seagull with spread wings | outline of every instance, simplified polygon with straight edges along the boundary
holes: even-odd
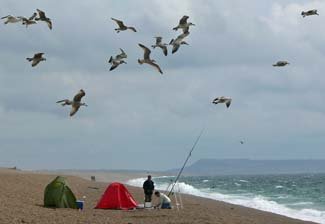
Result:
[[[45,12],[44,12],[39,9],[37,9],[38,15],[38,17],[34,19],[37,21],[42,21],[46,22],[48,27],[49,27],[50,30],[52,30],[52,23],[50,18],[46,17],[46,16]]]
[[[214,99],[212,103],[217,104],[221,103],[225,103],[227,108],[229,108],[230,104],[231,104],[232,100],[230,97],[220,96],[222,97],[218,97]]]
[[[32,62],[32,67],[34,67],[42,61],[44,61],[47,59],[43,57],[44,53],[37,53],[31,58],[26,58],[26,60],[29,60],[27,61]]]
[[[187,21],[189,17],[189,16],[184,15],[180,20],[178,26],[174,27],[173,30],[177,31],[178,29],[182,29],[183,31],[183,33],[185,33],[189,32],[189,28],[190,26],[194,26],[196,25],[190,22],[187,22]]]
[[[116,18],[110,18],[117,23],[118,27],[119,28],[115,28],[115,30],[118,34],[120,31],[124,31],[129,29],[133,31],[133,32],[137,32],[137,30],[133,27],[131,27],[124,25],[123,21],[115,19]]]
[[[138,63],[141,64],[145,63],[152,66],[158,70],[160,74],[164,74],[163,73],[161,69],[158,64],[155,63],[155,60],[150,59],[150,53],[151,53],[150,49],[145,46],[144,45],[139,43],[138,45],[143,49],[144,53],[143,59],[138,59]]]
[[[110,71],[114,70],[116,68],[120,65],[123,64],[127,64],[123,59],[127,58],[127,54],[125,53],[123,49],[120,48],[121,53],[115,56],[116,57],[111,56],[108,62],[109,63],[112,65],[110,69]]]
[[[20,19],[21,19],[22,23],[22,25],[25,25],[27,29],[29,25],[31,25],[36,24],[36,20],[35,22],[34,20],[37,15],[36,11],[32,16],[28,18],[20,16],[21,17],[16,17]]]
[[[156,49],[154,48],[158,47],[162,49],[165,56],[167,56],[168,52],[167,48],[167,44],[166,43],[162,43],[162,37],[158,36],[160,37],[155,37],[156,41],[156,44],[151,46],[153,47],[152,48]]]
[[[82,89],[74,96],[73,100],[66,99],[55,102],[57,103],[61,103],[62,106],[71,105],[70,117],[71,116],[72,116],[79,110],[80,106],[88,106],[87,104],[83,103],[81,103],[81,99],[86,95],[84,90]]]
[[[189,32],[185,33],[183,33],[176,38],[175,41],[173,38],[170,42],[170,43],[168,44],[173,46],[172,50],[172,54],[174,54],[176,51],[177,53],[177,51],[181,45],[189,45],[188,43],[183,40],[189,35]]]
[[[290,64],[289,62],[285,61],[279,61],[274,64],[272,65],[275,67],[283,67]]]
[[[6,19],[7,20],[3,23],[5,24],[12,23],[16,23],[21,21],[22,20],[18,17],[13,16],[9,15],[5,16],[0,18],[2,19]]]

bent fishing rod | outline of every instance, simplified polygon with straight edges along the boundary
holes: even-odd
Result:
[[[175,186],[183,171],[188,161],[192,154],[192,152],[193,152],[201,137],[205,130],[205,128],[203,128],[200,133],[193,145],[185,161],[176,178],[172,185],[171,189],[168,194],[169,197],[172,193]]]

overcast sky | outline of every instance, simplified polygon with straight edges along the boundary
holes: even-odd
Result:
[[[106,0],[80,1],[61,1],[35,0],[26,2],[15,0],[1,0],[0,16],[13,15],[30,17],[37,8],[42,9],[53,21],[53,31],[41,22],[27,28],[19,24],[0,25],[0,166],[16,166],[26,169],[54,169],[73,168],[96,169],[134,169],[163,170],[180,166],[201,129],[206,126],[206,130],[190,162],[203,158],[299,159],[325,159],[325,107],[324,103],[325,95],[325,1],[297,0],[218,0],[195,1],[151,0],[110,1]],[[172,29],[183,15],[188,15],[194,24],[186,41],[191,45],[181,47],[176,54],[165,57],[160,49],[153,50],[151,55],[160,65],[165,75],[146,65],[139,65],[136,60],[144,54],[137,44],[141,43],[147,46],[154,44],[154,36],[162,35],[166,43],[181,33]],[[57,105],[56,100],[73,97],[82,87],[87,95],[82,99],[90,106],[84,107],[73,117],[69,117],[70,108]],[[128,54],[127,62],[110,73],[107,61],[111,55],[118,54],[121,46]],[[124,20],[126,24],[137,28],[138,32],[127,31],[117,34],[111,17]],[[25,59],[37,52],[44,52],[47,60],[33,69]],[[221,95],[233,97],[232,106],[228,110],[225,105],[214,105],[210,102],[216,97]],[[301,11],[318,8],[320,16],[302,18]],[[271,65],[278,60],[287,60],[292,64],[283,68],[275,68]],[[244,140],[246,144],[240,145],[239,140]]]

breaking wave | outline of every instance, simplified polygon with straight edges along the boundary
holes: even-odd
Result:
[[[301,209],[293,209],[286,206],[287,205],[280,204],[265,197],[258,195],[251,196],[244,195],[240,195],[222,194],[214,191],[215,189],[208,188],[202,189],[197,189],[191,185],[181,182],[178,185],[181,193],[212,199],[229,203],[243,206],[274,213],[306,221],[311,221],[320,223],[325,224],[325,211],[318,210],[305,208]],[[137,179],[128,180],[127,184],[138,187],[142,187],[142,185],[146,178],[137,178]],[[163,183],[159,183],[156,187],[157,190],[166,190],[170,183],[165,182]],[[299,203],[304,205],[304,202]]]

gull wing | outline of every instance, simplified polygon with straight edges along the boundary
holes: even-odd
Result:
[[[225,103],[227,107],[228,109],[231,104],[232,100],[233,99],[228,99]]]
[[[66,103],[70,101],[67,99],[63,99],[65,100],[60,100],[55,103],[60,103],[65,102]]]
[[[37,53],[35,54],[34,55],[34,59],[38,59],[42,58],[42,57],[44,53]]]
[[[35,67],[38,63],[39,65],[40,60],[39,59],[35,59],[35,57],[32,62],[32,67]]]
[[[37,9],[38,14],[40,18],[45,19],[46,17],[45,12],[41,11],[43,10]]]
[[[80,106],[78,105],[72,105],[70,113],[70,116],[72,116],[79,110]]]
[[[144,59],[150,59],[150,53],[151,53],[150,49],[143,45],[139,43],[138,45],[144,50]]]
[[[51,31],[52,29],[52,24],[51,20],[47,19],[49,20],[46,20],[47,25]]]
[[[133,32],[137,32],[137,31],[134,27],[128,27],[129,30],[130,28]]]
[[[85,94],[84,90],[81,89],[74,97],[73,100],[75,102],[80,102],[83,96],[85,96]]]
[[[37,15],[37,13],[35,11],[31,17],[29,17],[29,20],[33,20]]]
[[[182,25],[187,23],[187,19],[190,17],[185,15],[180,19],[179,24]]]
[[[159,65],[155,63],[151,62],[148,62],[148,64],[156,68],[159,72],[159,73],[163,74],[163,73]]]
[[[123,22],[123,21],[115,19],[116,18],[111,18],[112,20],[116,22],[119,27],[121,28],[125,27],[125,26]]]
[[[5,19],[6,18],[11,17],[11,15],[6,15],[8,16],[1,17],[1,19]]]
[[[167,46],[163,46],[161,47],[165,56],[167,56],[168,53]]]

